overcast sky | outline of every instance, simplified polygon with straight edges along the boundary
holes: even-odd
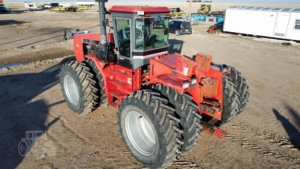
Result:
[[[254,3],[259,4],[260,1],[264,4],[300,4],[300,0],[210,0],[210,1],[217,2],[237,3]],[[186,2],[186,0],[107,0],[110,2],[122,2],[126,1],[131,2],[168,2]],[[38,0],[36,1],[38,2],[75,2],[75,0]],[[18,2],[31,1],[35,1],[37,0],[32,0],[3,0],[5,4],[5,2]]]

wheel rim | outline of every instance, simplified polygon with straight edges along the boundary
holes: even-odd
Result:
[[[136,111],[130,111],[126,116],[125,120],[125,124],[126,132],[131,143],[136,150],[140,153],[146,156],[150,156],[154,151],[156,146],[156,141],[154,131],[151,125],[147,119],[146,117],[145,117],[140,113]]]
[[[69,101],[74,105],[78,105],[79,101],[79,95],[78,88],[74,80],[70,75],[66,75],[64,78],[64,87],[66,95]]]

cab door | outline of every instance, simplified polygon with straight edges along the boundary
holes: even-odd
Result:
[[[127,68],[133,68],[132,61],[132,51],[131,47],[132,41],[132,25],[131,21],[132,22],[131,18],[128,18],[116,17],[112,20],[114,20],[115,36],[114,36],[116,44],[115,44],[118,51],[118,64]]]

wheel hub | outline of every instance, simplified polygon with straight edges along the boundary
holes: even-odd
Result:
[[[64,78],[64,89],[67,97],[70,102],[74,105],[78,105],[79,101],[79,91],[76,83],[73,78],[69,75],[66,75]]]
[[[125,120],[125,124],[126,132],[131,143],[136,150],[140,153],[146,156],[150,156],[154,152],[156,145],[156,140],[154,131],[152,125],[150,124],[148,119],[140,113],[136,111],[130,111],[126,116]]]

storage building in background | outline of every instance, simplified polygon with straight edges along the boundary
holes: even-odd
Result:
[[[257,7],[237,6],[233,6],[226,9],[224,22],[223,29],[224,32],[228,32],[246,34],[262,36],[277,38],[293,40],[300,40],[300,8],[277,8]]]

